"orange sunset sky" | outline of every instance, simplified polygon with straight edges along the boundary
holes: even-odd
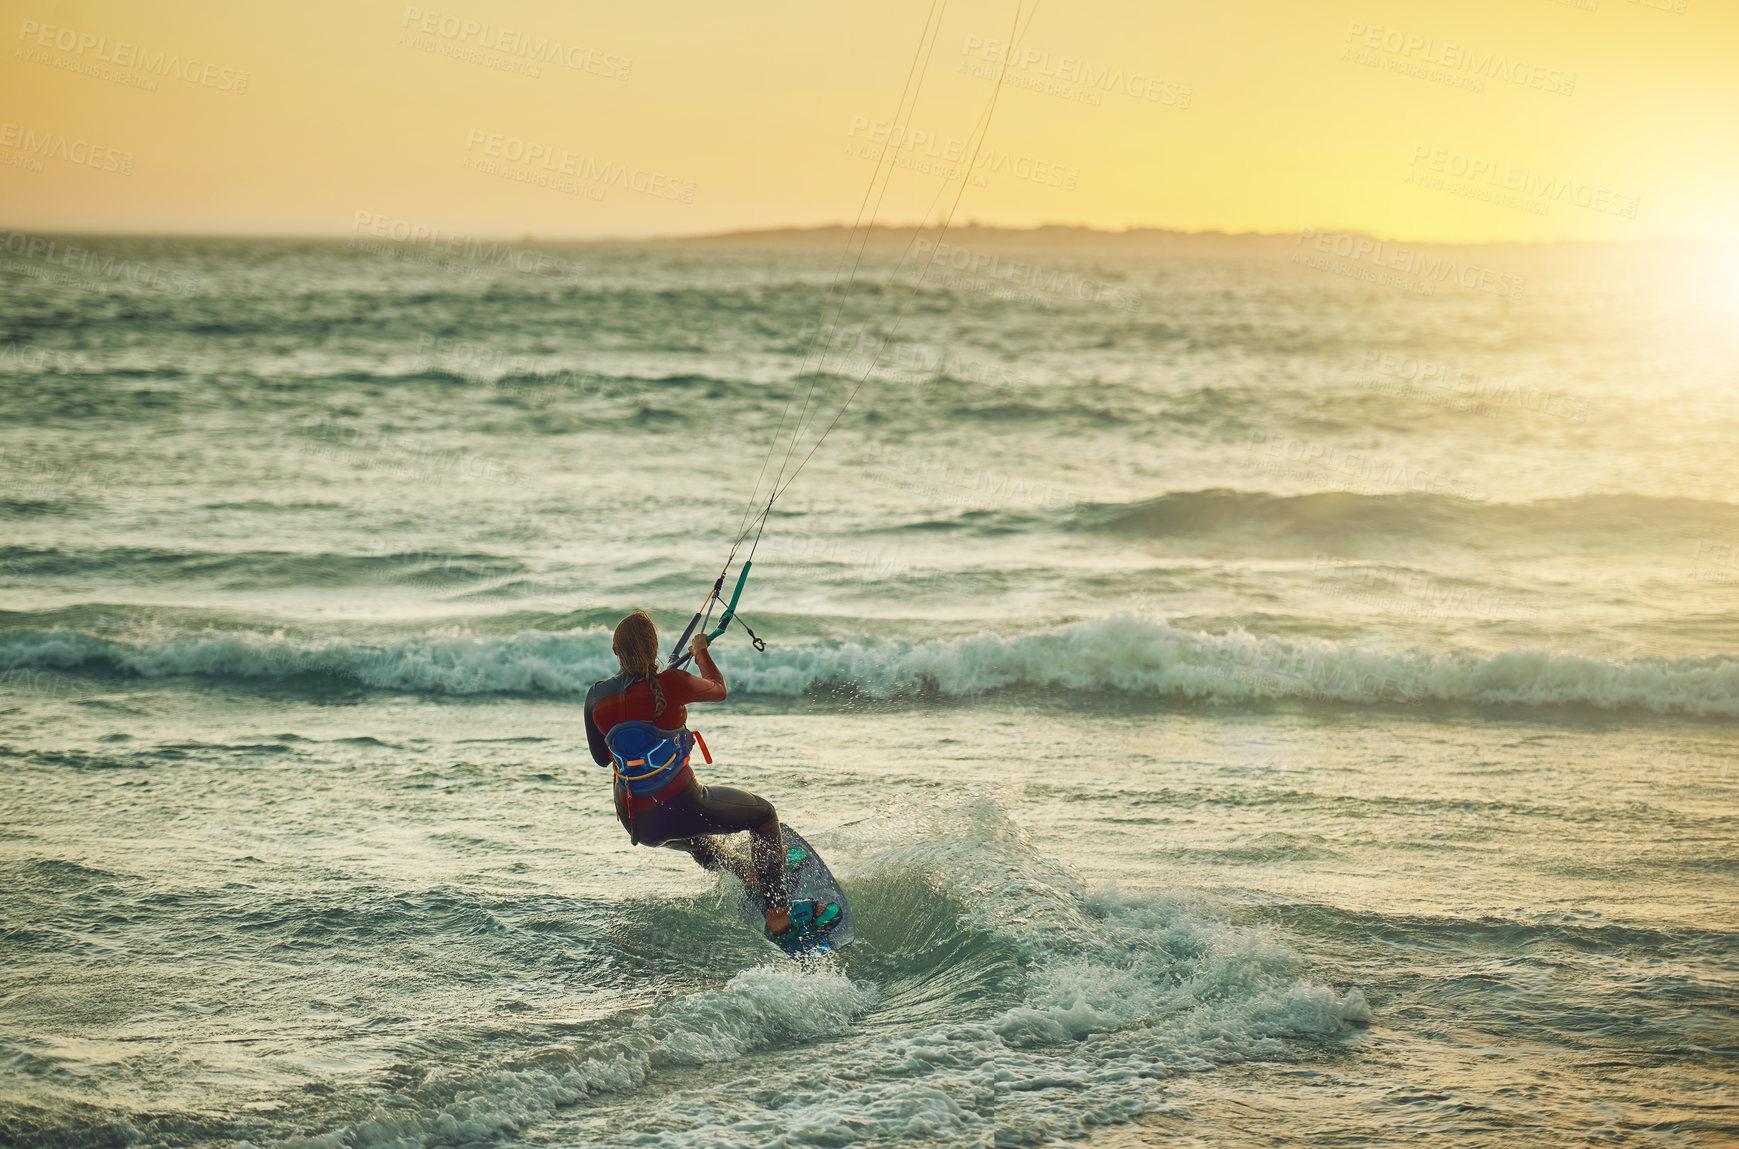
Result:
[[[515,0],[224,2],[217,0],[6,0],[0,171],[4,227],[45,231],[347,236],[363,215],[476,234],[549,238],[666,235],[849,221],[857,209],[928,14],[941,16],[883,220],[922,216],[990,97],[1015,5],[985,0],[726,4],[663,0],[616,4]],[[1348,0],[1234,0],[1200,3],[1026,1],[1024,37],[1005,78],[980,169],[968,180],[959,219],[1022,227],[1045,222],[1234,231],[1336,227],[1416,240],[1739,238],[1739,5],[1729,0]]]

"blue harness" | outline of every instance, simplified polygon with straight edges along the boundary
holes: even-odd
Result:
[[[613,772],[617,780],[630,794],[643,797],[654,794],[670,783],[687,762],[694,746],[695,736],[685,728],[670,732],[646,721],[621,721],[608,731],[605,740],[611,755]]]

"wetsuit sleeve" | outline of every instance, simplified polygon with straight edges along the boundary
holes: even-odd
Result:
[[[696,652],[694,664],[701,676],[681,672],[671,676],[677,680],[669,684],[661,674],[660,683],[672,701],[683,703],[723,701],[727,696],[728,690],[722,673],[706,651]]]
[[[599,766],[608,766],[612,760],[603,734],[599,729],[594,718],[596,685],[588,691],[584,707],[584,723],[591,755]]]

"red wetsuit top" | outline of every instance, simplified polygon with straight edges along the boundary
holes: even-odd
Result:
[[[694,664],[700,672],[700,677],[678,669],[667,669],[657,675],[666,704],[662,713],[654,715],[655,704],[649,683],[623,673],[595,684],[588,693],[584,716],[590,752],[599,766],[608,766],[612,759],[604,736],[614,726],[623,721],[651,722],[662,729],[673,730],[686,727],[687,703],[721,701],[727,697],[727,687],[722,674],[707,652],[696,652]],[[692,770],[685,766],[666,789],[670,794],[682,790],[693,778]],[[662,793],[653,800],[662,800]]]
[[[659,672],[658,679],[666,704],[662,713],[654,714],[655,703],[649,683],[638,680],[630,681],[623,690],[606,693],[614,679],[597,684],[595,699],[586,711],[591,725],[597,728],[599,739],[592,744],[593,756],[602,766],[610,762],[608,749],[602,745],[602,736],[622,720],[651,722],[663,729],[678,729],[686,725],[688,703],[723,701],[727,696],[727,686],[720,670],[706,652],[699,652],[693,660],[700,676],[675,668]]]

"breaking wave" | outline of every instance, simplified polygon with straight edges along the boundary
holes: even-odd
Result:
[[[1739,658],[1723,654],[1694,658],[1605,659],[1542,649],[1516,649],[1495,654],[1393,649],[1322,639],[1192,631],[1133,614],[1118,614],[1030,632],[929,640],[816,641],[779,647],[728,668],[737,692],[771,697],[838,696],[898,703],[958,703],[1019,691],[1067,692],[1123,698],[1237,705],[1283,701],[1410,704],[1452,703],[1523,708],[1574,707],[1720,718],[1739,717]],[[89,671],[147,678],[194,676],[233,681],[328,678],[370,689],[452,695],[503,693],[583,694],[592,682],[616,672],[608,630],[595,626],[568,632],[527,630],[511,637],[483,637],[446,632],[375,643],[218,628],[132,641],[72,629],[16,628],[0,637],[0,671]]]

